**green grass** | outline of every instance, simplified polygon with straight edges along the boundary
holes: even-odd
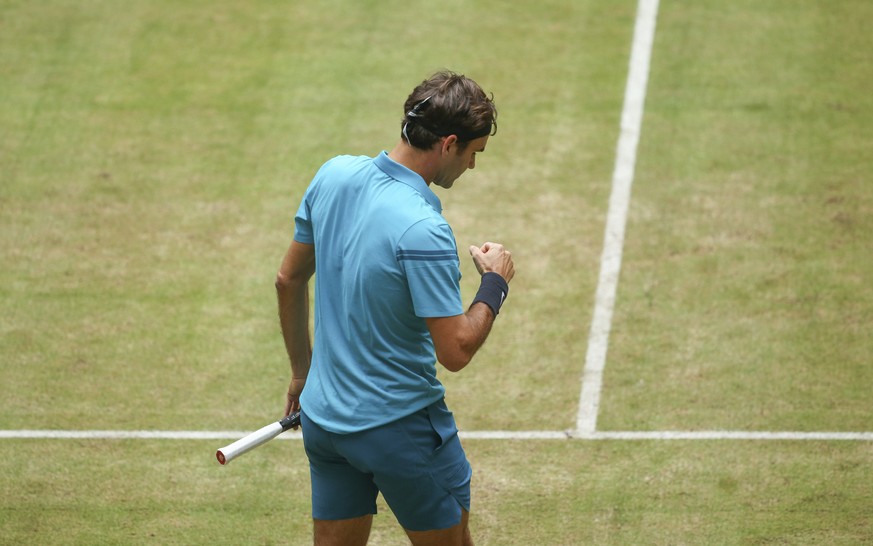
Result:
[[[499,96],[501,128],[476,172],[463,179],[457,192],[443,193],[447,218],[454,224],[461,248],[496,238],[515,250],[520,272],[511,304],[520,311],[490,341],[496,351],[482,356],[501,367],[485,365],[452,387],[458,397],[466,398],[494,384],[506,392],[492,412],[458,410],[463,423],[475,428],[537,427],[542,420],[571,426],[580,366],[565,366],[567,351],[584,354],[584,334],[594,286],[603,206],[607,194],[633,6],[544,6],[539,19],[522,24],[536,45],[522,44],[508,35],[497,41],[487,27],[501,28],[522,17],[517,7],[481,6],[482,16],[463,21],[456,32],[450,10],[425,18],[443,44],[437,49],[416,48],[412,59],[395,51],[406,36],[382,37],[418,11],[412,6],[395,9],[377,26],[353,34],[348,28],[365,15],[344,3],[244,9],[210,5],[208,17],[195,16],[197,10],[133,2],[122,14],[111,4],[95,4],[86,11],[64,3],[42,13],[24,5],[11,5],[7,16],[20,36],[7,35],[3,50],[17,71],[4,85],[3,116],[20,129],[5,136],[2,205],[4,212],[2,289],[5,303],[17,314],[4,320],[4,351],[12,361],[1,373],[12,394],[3,419],[8,427],[24,427],[46,411],[76,427],[226,427],[229,419],[251,426],[279,405],[286,372],[276,328],[272,278],[291,235],[293,214],[303,190],[320,162],[338,153],[376,153],[395,144],[407,90],[434,69],[447,66],[474,76]],[[562,390],[539,401],[540,415],[531,415],[517,403],[533,390],[514,381],[534,358],[562,375],[544,380]],[[517,58],[528,50],[550,61],[526,69],[524,78],[545,84],[525,87],[496,60]],[[544,313],[559,312],[568,297],[575,303],[573,316],[560,324],[530,319]],[[484,214],[479,203],[497,192],[505,196],[500,214]],[[553,240],[573,239],[572,252],[551,258]],[[474,269],[465,263],[465,293],[475,290]],[[83,394],[59,409],[48,403],[72,392]],[[582,179],[562,176],[567,170],[586,173]],[[596,23],[605,17],[616,22],[604,28]],[[40,376],[39,393],[27,387]],[[26,51],[34,60],[24,61],[15,52]],[[108,412],[92,412],[95,400]],[[62,335],[40,334],[46,327]],[[146,396],[148,405],[130,403]],[[518,230],[520,215],[528,229]],[[541,351],[544,342],[557,350]]]
[[[729,8],[710,1],[662,11],[634,195],[605,391],[602,427],[618,429],[873,430],[869,393],[873,380],[873,345],[864,341],[873,324],[873,262],[869,249],[873,226],[873,194],[868,183],[873,161],[861,151],[873,146],[873,136],[861,128],[873,126],[873,101],[865,90],[873,80],[871,65],[859,54],[870,41],[857,22],[872,13],[869,5],[851,1],[825,6],[815,2],[732,3]]]
[[[636,2],[458,2],[182,2],[0,2],[0,429],[255,429],[281,411],[288,372],[276,317],[272,278],[293,232],[292,218],[302,192],[320,163],[337,153],[374,154],[396,143],[405,94],[430,72],[446,67],[469,74],[496,96],[500,128],[472,172],[440,196],[461,248],[493,239],[511,248],[519,272],[493,335],[468,371],[443,376],[452,408],[464,430],[562,430],[574,427],[601,249]],[[873,328],[871,146],[870,4],[860,1],[661,2],[645,115],[598,424],[600,430],[728,430],[873,431],[871,347],[865,336]],[[478,544],[855,544],[871,542],[869,472],[873,454],[870,442],[618,441],[468,441],[464,443],[475,468],[472,525]],[[0,544],[309,544],[308,475],[300,442],[273,442],[225,469],[214,463],[215,441],[0,440]],[[403,545],[405,538],[383,504],[372,543]],[[475,270],[462,253],[464,299],[476,290]]]
[[[511,544],[864,544],[873,533],[868,515],[872,498],[868,481],[871,446],[866,443],[680,441],[676,442],[528,442],[468,440],[467,451],[474,466],[474,502],[470,521],[477,544]],[[271,544],[303,545],[312,542],[308,512],[309,488],[305,455],[299,442],[274,442],[223,469],[212,461],[213,443],[198,441],[78,441],[6,440],[11,448],[0,464],[5,479],[0,486],[0,513],[4,543],[89,544]],[[380,498],[372,544],[405,544],[404,535]]]

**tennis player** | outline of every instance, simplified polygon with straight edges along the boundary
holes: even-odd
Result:
[[[280,322],[292,372],[284,415],[301,408],[304,445],[310,464],[315,545],[366,545],[380,491],[414,545],[473,544],[468,527],[471,469],[459,440],[455,421],[444,401],[445,388],[437,378],[436,361],[453,373],[465,368],[486,339],[502,305],[515,271],[511,255],[501,244],[489,242],[468,249],[482,280],[477,294],[468,309],[462,306],[458,249],[451,229],[442,215],[441,202],[430,185],[450,188],[467,169],[472,169],[496,128],[496,105],[472,79],[450,72],[439,72],[417,86],[405,101],[400,140],[392,150],[373,157],[338,156],[321,166],[304,195],[295,216],[295,233],[277,277]],[[315,275],[314,346],[309,335],[309,281]]]

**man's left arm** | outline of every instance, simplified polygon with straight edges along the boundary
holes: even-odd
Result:
[[[473,303],[464,314],[454,316],[427,318],[426,323],[434,343],[437,358],[442,365],[450,371],[456,372],[466,367],[487,338],[508,290],[508,284],[514,276],[515,271],[511,253],[500,244],[488,242],[481,247],[471,246],[469,250],[479,273],[482,275],[482,283]]]

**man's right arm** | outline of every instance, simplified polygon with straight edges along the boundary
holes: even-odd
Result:
[[[285,415],[300,409],[299,396],[303,389],[309,369],[312,351],[309,327],[309,291],[308,282],[315,271],[315,256],[314,245],[293,241],[290,246],[283,260],[276,279],[276,284],[280,323],[285,346],[291,363],[292,379],[289,386],[285,411]]]

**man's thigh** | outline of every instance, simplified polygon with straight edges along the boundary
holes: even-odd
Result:
[[[368,542],[373,519],[372,514],[361,517],[341,520],[314,520],[314,545],[319,546],[365,546]]]
[[[469,514],[465,509],[462,513],[461,522],[452,528],[427,531],[415,531],[405,530],[413,546],[474,546],[468,524],[468,518]]]

